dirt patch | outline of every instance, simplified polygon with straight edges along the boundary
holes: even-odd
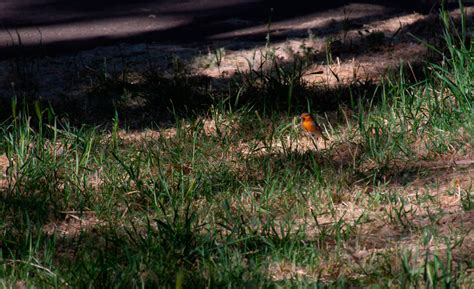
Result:
[[[2,154],[4,155],[0,155],[0,190],[3,189],[5,189],[8,185],[7,175],[7,171],[10,165],[9,159],[8,159],[6,155]]]
[[[96,216],[94,212],[85,211],[83,212],[64,212],[64,220],[60,221],[54,221],[48,224],[43,227],[43,232],[49,235],[56,234],[62,236],[73,237],[77,236],[82,232],[93,230],[105,222],[99,220]]]
[[[264,43],[268,27],[262,24],[249,30],[232,31],[236,38],[231,40],[221,40],[216,36],[212,43],[196,43],[184,45],[142,44],[123,44],[111,47],[102,47],[81,52],[75,55],[66,55],[54,57],[36,58],[21,57],[0,62],[0,94],[4,96],[25,93],[30,97],[37,97],[54,101],[61,101],[84,97],[92,82],[124,71],[142,73],[152,70],[163,71],[164,75],[173,75],[177,58],[191,74],[211,76],[217,84],[223,79],[231,77],[238,71],[247,71],[261,65],[262,57],[270,51],[283,63],[291,62],[295,55],[304,55],[312,60],[315,64],[306,68],[308,74],[304,80],[313,83],[333,85],[371,79],[376,81],[389,70],[396,68],[402,62],[416,63],[426,58],[426,47],[409,35],[412,33],[423,39],[429,39],[435,31],[432,24],[439,20],[434,16],[390,10],[377,5],[361,4],[350,4],[337,9],[310,15],[298,20],[274,22],[270,28],[270,45]],[[474,13],[474,7],[467,7],[466,12],[471,23]],[[327,59],[328,48],[333,55],[329,65],[322,65]],[[263,34],[256,38],[244,38],[245,35],[258,35]],[[322,71],[322,74],[310,75],[315,71]],[[452,15],[460,15],[455,11]]]

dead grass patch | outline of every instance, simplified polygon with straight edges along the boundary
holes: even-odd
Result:
[[[105,222],[100,220],[96,215],[95,212],[89,211],[85,211],[77,212],[72,211],[68,212],[63,212],[64,216],[64,220],[53,221],[43,226],[43,232],[48,235],[52,235],[54,234],[65,237],[75,237],[84,232],[91,231],[95,230],[98,227],[105,224]]]
[[[0,155],[0,190],[8,187],[7,171],[10,165],[10,162],[8,158],[5,154],[1,154],[3,155]]]

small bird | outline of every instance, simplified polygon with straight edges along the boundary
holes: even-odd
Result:
[[[301,125],[305,131],[312,135],[313,137],[317,138],[321,138],[326,141],[329,139],[322,133],[322,129],[316,122],[312,116],[308,113],[302,113],[300,117],[301,117]]]

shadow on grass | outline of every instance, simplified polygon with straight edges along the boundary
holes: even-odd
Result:
[[[378,85],[370,80],[355,81],[349,84],[337,85],[333,88],[326,88],[317,84],[310,85],[304,82],[297,63],[285,61],[277,68],[264,69],[263,71],[237,74],[228,79],[214,78],[192,75],[183,70],[178,70],[170,77],[164,77],[164,72],[151,68],[143,73],[138,72],[139,80],[129,78],[125,70],[110,74],[95,72],[88,76],[91,80],[84,97],[59,96],[51,105],[58,117],[68,119],[75,127],[85,124],[95,126],[104,125],[108,128],[116,110],[125,127],[136,130],[155,126],[168,127],[179,118],[193,118],[198,115],[206,115],[210,108],[222,104],[236,108],[249,105],[262,114],[273,112],[289,112],[298,115],[309,108],[315,111],[322,112],[336,109],[343,104],[353,109],[358,100],[372,101]],[[333,50],[334,56],[340,55],[344,58],[349,59],[383,47],[388,37],[379,34],[375,35],[371,45],[366,44],[369,34],[366,38],[362,37],[360,43],[341,44],[340,51]],[[35,87],[28,75],[23,75],[23,81],[14,82],[17,88],[13,94],[16,94],[23,109],[33,111],[34,102],[39,101],[43,108],[50,107],[49,103],[40,99],[35,94]],[[410,31],[421,25],[429,24],[432,19],[420,20],[402,29],[403,33]],[[314,53],[310,64],[325,60],[325,53]],[[0,120],[8,119],[11,115],[11,110],[3,109],[0,113]],[[10,107],[10,99],[2,97],[0,103],[3,107]],[[421,65],[414,65],[414,74],[423,76]],[[309,12],[304,9],[296,9],[296,15]],[[340,31],[344,23],[339,23],[333,32]],[[281,68],[287,74],[281,75],[275,73]],[[220,83],[221,89],[215,89],[216,83]],[[358,19],[364,21],[369,21],[371,17]],[[353,18],[350,23],[356,22]],[[406,75],[411,75],[412,71]]]
[[[262,115],[287,112],[297,115],[310,108],[314,111],[321,112],[334,110],[343,104],[354,109],[359,99],[366,100],[372,99],[376,90],[377,84],[370,81],[354,83],[334,88],[326,88],[315,85],[308,85],[300,80],[296,83],[289,83],[285,80],[268,78],[261,76],[251,79],[242,80],[241,76],[230,79],[227,91],[220,91],[213,88],[212,78],[201,76],[182,76],[175,78],[166,78],[155,74],[145,76],[144,82],[133,84],[120,78],[98,80],[96,85],[89,90],[84,98],[63,99],[50,102],[25,96],[22,100],[18,95],[17,113],[25,110],[29,115],[33,114],[35,105],[39,104],[42,109],[52,108],[56,116],[67,121],[72,125],[78,127],[85,125],[110,127],[116,111],[124,129],[139,130],[150,128],[173,126],[178,117],[191,120],[198,116],[206,116],[212,107],[232,107],[236,109],[243,107],[251,107]],[[0,113],[0,120],[4,121],[12,117],[11,99],[1,97],[0,104],[4,109]],[[263,86],[257,84],[262,80],[267,83]],[[291,100],[287,94],[291,88],[292,92]],[[38,119],[32,118],[33,124]]]

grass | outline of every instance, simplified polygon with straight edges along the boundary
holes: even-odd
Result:
[[[302,80],[307,59],[298,59],[286,66],[276,61],[270,50],[258,64],[249,61],[250,72],[239,72],[225,92],[213,90],[187,74],[175,60],[176,72],[169,80],[152,69],[139,86],[126,87],[123,75],[116,79],[101,75],[91,95],[114,93],[121,96],[110,103],[95,105],[113,120],[108,126],[79,125],[60,115],[53,106],[12,100],[10,117],[1,126],[2,169],[0,218],[0,283],[7,288],[82,287],[86,288],[227,287],[312,287],[316,288],[337,287],[452,287],[467,288],[472,286],[473,259],[472,152],[473,119],[472,108],[473,46],[466,46],[463,32],[456,34],[447,14],[443,14],[445,48],[436,47],[444,61],[426,64],[421,75],[406,75],[413,70],[406,66],[377,84],[360,84],[331,91],[316,104],[310,94],[319,89]],[[149,104],[163,105],[160,112],[168,112],[168,126],[129,132],[126,126],[130,119],[122,120],[121,102],[139,98]],[[301,133],[294,115],[305,110],[320,112],[317,117],[329,138],[328,144],[314,143]],[[199,108],[195,98],[203,96],[207,105]],[[171,105],[164,103],[167,95],[173,96]],[[453,160],[467,160],[467,165],[455,164]]]

